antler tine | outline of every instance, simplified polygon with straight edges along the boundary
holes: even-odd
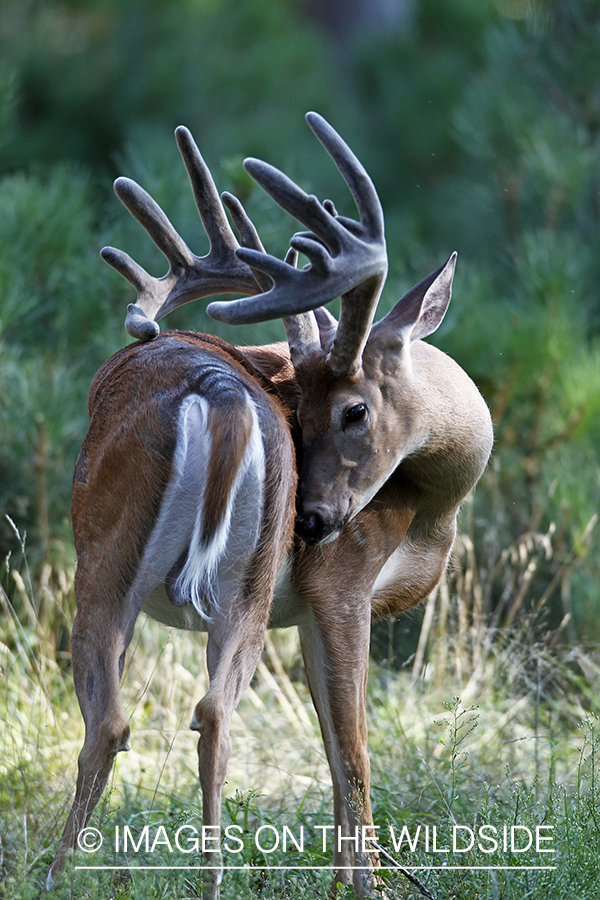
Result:
[[[284,325],[291,358],[294,367],[298,366],[303,358],[320,347],[320,334],[315,311],[311,311],[290,316],[284,316],[282,320]],[[288,251],[285,258],[285,263],[297,268],[298,253],[292,246]]]
[[[313,310],[342,295],[342,313],[337,334],[328,358],[329,367],[338,374],[350,374],[358,370],[375,309],[387,271],[387,261],[381,204],[368,174],[347,145],[328,123],[314,112],[306,115],[310,126],[336,164],[355,199],[360,216],[359,222],[338,215],[332,202],[320,203],[316,197],[308,195],[281,171],[260,160],[248,159],[244,164],[251,176],[285,209],[311,231],[295,234],[290,245],[307,256],[310,264],[300,271],[272,256],[244,248],[237,251],[238,258],[272,278],[272,289],[251,298],[209,304],[208,311],[213,318],[232,323],[257,322],[281,316],[288,316]]]
[[[312,311],[282,318],[290,351],[290,355],[294,365],[298,364],[305,355],[318,346],[319,332],[316,320]],[[223,204],[227,207],[238,230],[242,247],[256,250],[262,254],[265,252],[255,227],[238,198],[227,192],[222,193]],[[262,272],[252,269],[254,276],[263,291],[268,291],[272,284],[272,280]],[[298,252],[290,247],[285,258],[285,263],[295,268],[297,266]]]
[[[104,259],[135,286],[138,294],[137,303],[129,305],[125,327],[129,334],[142,340],[153,339],[159,332],[157,321],[179,305],[194,299],[214,294],[234,292],[254,294],[269,287],[270,282],[263,277],[259,283],[246,263],[235,255],[239,244],[229,224],[211,175],[188,129],[180,126],[176,131],[176,139],[187,170],[200,216],[210,242],[210,252],[204,257],[195,256],[177,232],[161,208],[144,189],[129,178],[117,178],[114,187],[117,195],[132,214],[142,225],[169,262],[169,271],[161,278],[153,277],[123,251],[108,247],[101,251]],[[243,237],[256,253],[263,249],[254,228],[243,210],[237,213],[237,221],[243,223]]]
[[[359,212],[361,223],[369,235],[383,237],[384,231],[384,219],[382,207],[376,190],[370,177],[354,153],[325,119],[317,113],[307,112],[306,119],[311,129],[333,160],[344,179],[353,197]]]
[[[209,170],[189,130],[183,126],[179,126],[175,131],[176,141],[188,173],[197,208],[211,246],[216,256],[222,253],[228,257],[238,248],[238,242],[230,226],[223,209],[219,195]]]
[[[229,211],[240,236],[240,243],[242,247],[253,249],[263,254],[266,252],[263,246],[257,231],[253,223],[248,216],[243,206],[236,196],[228,192],[223,192],[222,197],[222,201]],[[253,275],[261,291],[268,291],[272,285],[271,279],[258,270],[252,269]]]

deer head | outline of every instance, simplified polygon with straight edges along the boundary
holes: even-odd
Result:
[[[370,329],[356,369],[345,373],[337,372],[331,367],[331,337],[324,336],[324,347],[312,353],[295,368],[302,395],[297,415],[302,429],[302,463],[298,502],[297,532],[308,542],[333,540],[353,517],[368,504],[406,458],[424,450],[431,438],[431,420],[425,409],[435,398],[435,386],[424,382],[424,374],[411,352],[413,343],[436,329],[441,321],[450,300],[455,260],[454,254],[445,265],[410,291],[387,316]]]

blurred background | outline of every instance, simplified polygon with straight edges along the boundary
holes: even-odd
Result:
[[[456,359],[478,384],[492,411],[497,436],[493,457],[474,495],[463,505],[455,551],[447,576],[420,610],[374,627],[368,699],[374,818],[380,827],[414,821],[554,823],[557,872],[442,872],[423,874],[438,899],[600,897],[600,833],[597,822],[600,748],[600,160],[600,2],[594,0],[149,0],[0,0],[0,722],[0,898],[37,899],[69,806],[83,730],[70,674],[74,557],[69,513],[72,470],[87,427],[86,394],[94,373],[109,355],[130,341],[122,324],[134,290],[98,256],[106,243],[124,249],[158,276],[166,262],[112,193],[116,175],[132,176],[156,198],[197,255],[208,251],[172,131],[179,123],[190,127],[221,191],[230,189],[244,201],[269,251],[281,255],[297,226],[251,183],[241,165],[247,154],[265,158],[345,214],[355,215],[347,188],[303,120],[306,110],[318,110],[341,132],[373,177],[385,207],[390,272],[378,316],[456,250],[459,258],[452,305],[433,342]],[[140,618],[123,678],[123,702],[133,726],[132,752],[120,755],[115,776],[93,820],[103,828],[148,822],[199,822],[195,737],[186,727],[193,704],[206,688],[202,637],[173,632]],[[331,815],[330,783],[318,725],[303,676],[296,629],[268,635],[262,660],[233,720],[233,753],[225,796],[225,822],[324,823]],[[200,894],[199,875],[70,874],[60,897],[176,900]],[[250,871],[225,878],[224,899],[325,896],[327,871],[263,874]],[[214,332],[235,343],[267,342],[284,336],[281,323],[229,329],[207,318],[202,300],[177,309],[161,325]],[[459,861],[483,866],[506,859],[475,851]],[[407,897],[410,887],[390,877],[389,898]],[[330,865],[329,855],[313,849],[306,859],[313,865]],[[250,867],[274,860],[250,852],[243,860]]]
[[[592,646],[600,636],[598,508],[600,496],[600,6],[595,0],[246,0],[2,0],[0,21],[0,577],[16,611],[29,602],[54,639],[57,657],[68,661],[67,607],[74,560],[69,521],[70,483],[74,462],[87,427],[86,392],[95,371],[108,355],[129,341],[122,322],[133,291],[97,255],[104,243],[121,247],[160,275],[165,262],[111,192],[112,178],[125,173],[150,190],[197,254],[207,249],[172,133],[177,124],[189,125],[221,189],[233,190],[246,203],[270,252],[283,253],[295,225],[253,186],[240,165],[246,154],[266,158],[322,197],[331,196],[343,212],[354,214],[346,188],[303,120],[311,108],[327,117],[351,145],[376,182],[386,213],[390,273],[379,315],[457,249],[459,260],[452,306],[434,341],[473,376],[491,408],[496,430],[495,454],[473,500],[465,508],[449,586],[463,598],[463,634],[476,622],[502,626],[534,613],[539,634]],[[283,334],[279,323],[228,330],[206,318],[202,301],[177,310],[163,325],[212,331],[238,343],[265,342]],[[378,626],[372,647],[376,658],[397,666],[415,653],[421,627],[418,616]],[[28,601],[19,590],[25,549],[31,586]]]

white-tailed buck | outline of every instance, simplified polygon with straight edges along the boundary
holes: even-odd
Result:
[[[483,472],[493,443],[489,412],[475,385],[454,361],[422,340],[439,326],[450,300],[455,256],[415,287],[376,325],[371,324],[387,270],[382,209],[367,172],[334,130],[314,112],[307,121],[339,168],[357,204],[359,221],[339,216],[331,202],[320,203],[271,166],[251,158],[244,163],[251,176],[309,231],[294,235],[285,262],[266,254],[251,222],[234,196],[222,195],[241,238],[239,247],[210,175],[187,129],[177,128],[176,135],[211,247],[207,257],[195,257],[149,195],[129,179],[118,179],[114,190],[170,261],[168,275],[154,279],[123,252],[107,247],[102,256],[138,289],[138,302],[128,308],[127,330],[139,340],[114,355],[97,373],[89,394],[90,427],[75,468],[72,509],[78,563],[76,579],[77,612],[72,633],[73,677],[86,728],[74,802],[47,882],[51,885],[102,794],[117,751],[128,749],[130,728],[119,702],[119,683],[126,651],[140,611],[177,628],[207,632],[208,692],[195,707],[190,728],[200,732],[199,761],[204,827],[221,825],[221,791],[231,750],[229,729],[232,713],[255,672],[267,627],[298,626],[311,695],[317,711],[333,779],[335,823],[346,836],[371,823],[365,704],[371,621],[403,612],[423,600],[443,575],[453,543],[459,505]],[[155,321],[185,301],[215,293],[244,293],[241,299],[211,303],[213,317],[238,324],[284,317],[288,343],[240,349],[203,334],[160,331]],[[356,895],[369,894],[376,886],[377,857],[345,841],[334,853],[334,882],[353,882]],[[206,853],[204,898],[218,897],[221,853]],[[322,306],[341,295],[340,324]],[[302,270],[294,266],[298,250],[310,260]]]

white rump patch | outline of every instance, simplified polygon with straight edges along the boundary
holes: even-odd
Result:
[[[188,547],[187,557],[174,585],[174,594],[191,603],[201,616],[207,621],[223,599],[237,597],[247,564],[258,543],[262,519],[265,472],[265,459],[261,433],[254,404],[247,398],[252,414],[252,426],[248,442],[229,495],[223,519],[207,545],[201,541],[205,490],[212,445],[212,436],[209,429],[209,403],[204,397],[194,394],[185,398],[180,407],[176,448],[173,460],[173,471],[165,492],[158,517],[145,550],[133,590],[143,600],[163,581]],[[224,457],[223,467],[231,463]]]
[[[207,602],[209,606],[218,605],[223,581],[230,583],[231,576],[237,574],[243,578],[245,564],[257,546],[262,516],[264,473],[265,464],[263,443],[255,409],[251,403],[252,426],[245,452],[231,489],[222,521],[208,544],[202,544],[203,502],[198,505],[189,551],[185,564],[175,583],[175,592],[189,599],[200,614],[208,617]],[[229,462],[223,458],[223,465]]]

